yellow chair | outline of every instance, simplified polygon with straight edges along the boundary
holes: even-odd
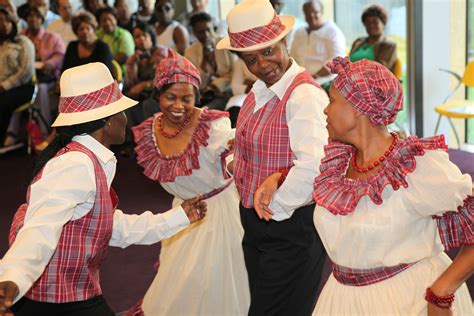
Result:
[[[121,65],[115,60],[112,60],[113,70],[113,78],[118,82],[120,89],[121,91],[123,87],[123,73]]]
[[[466,68],[462,77],[453,71],[444,69],[439,69],[454,76],[458,81],[458,83],[454,89],[447,96],[442,104],[435,107],[435,110],[439,115],[435,129],[435,134],[437,134],[442,116],[446,116],[455,135],[459,149],[460,147],[460,140],[451,118],[457,118],[466,119],[474,118],[474,100],[454,100],[448,101],[449,99],[462,84],[469,87],[474,87],[474,61],[468,64]]]
[[[400,81],[401,81],[402,77],[402,64],[399,58],[397,58],[392,69],[392,72],[396,78]]]

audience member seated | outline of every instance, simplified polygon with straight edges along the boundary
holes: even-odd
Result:
[[[56,82],[59,77],[61,67],[63,62],[65,50],[65,46],[63,41],[59,35],[55,33],[47,31],[42,27],[44,20],[43,12],[37,7],[32,6],[28,9],[26,14],[27,22],[27,28],[23,33],[33,42],[35,49],[35,58],[36,78],[39,84],[38,94],[35,103],[35,107],[38,108],[45,121],[41,126],[42,132],[44,136],[48,136],[49,126],[51,125],[53,116],[52,111],[56,110],[59,97],[56,92]]]
[[[3,6],[6,10],[10,11],[9,12],[17,21],[18,32],[21,32],[22,29],[26,28],[26,22],[22,19],[18,17],[15,3],[11,0],[0,0],[0,6]]]
[[[98,10],[105,7],[106,5],[104,2],[104,0],[82,0],[82,5],[83,9],[91,13],[92,14],[97,18],[97,14],[96,16]]]
[[[114,7],[117,17],[117,25],[122,28],[125,29],[131,33],[133,28],[135,24],[133,20],[132,19],[132,14],[129,3],[129,0],[115,0]]]
[[[240,58],[235,60],[233,67],[231,83],[232,97],[228,101],[225,110],[229,112],[231,121],[232,127],[235,127],[239,112],[248,93],[251,89],[254,83],[257,79],[257,77],[249,71],[244,61]]]
[[[201,84],[200,88],[201,94],[201,106],[207,106],[212,109],[224,110],[231,93],[230,85],[232,73],[232,69],[235,57],[229,50],[215,50],[215,46],[218,40],[219,40],[215,34],[211,16],[205,12],[200,12],[193,15],[190,21],[193,32],[197,39],[197,41],[185,51],[185,57],[191,61],[199,70],[201,78]]]
[[[153,7],[153,3],[152,0],[138,0],[138,7],[137,12],[133,13],[131,17],[133,23],[138,22],[142,22],[147,23],[151,25],[153,25],[156,23],[156,19],[154,15]]]
[[[20,106],[31,100],[34,89],[32,82],[32,78],[34,73],[34,59],[35,53],[34,46],[26,36],[18,35],[17,20],[9,10],[4,7],[0,6],[0,104],[0,146],[3,146],[6,136],[7,129],[13,112]]]
[[[194,34],[192,28],[190,21],[191,18],[194,14],[202,12],[207,12],[208,0],[191,0],[190,2],[192,10],[188,12],[184,12],[178,16],[177,20],[185,26],[189,33],[189,40],[191,44],[196,43],[197,39]],[[227,27],[224,21],[218,22],[216,18],[212,16],[212,22],[214,29],[215,33],[220,37],[227,35]]]
[[[156,0],[154,12],[156,19],[156,31],[158,42],[161,45],[176,50],[179,54],[184,55],[185,51],[189,44],[189,34],[185,27],[180,23],[172,19],[175,13],[173,0]]]
[[[88,12],[82,12],[72,17],[72,28],[79,40],[70,42],[67,48],[63,64],[62,71],[77,66],[93,62],[101,62],[105,64],[113,74],[114,72],[112,62],[112,54],[107,44],[97,39],[95,32],[97,28],[97,22],[94,16]]]
[[[132,31],[135,44],[135,53],[126,62],[127,67],[125,85],[125,94],[129,97],[140,102],[140,104],[130,109],[127,114],[130,127],[137,125],[160,110],[156,99],[152,97],[154,75],[156,65],[164,58],[168,55],[168,48],[160,45],[156,46],[156,40],[155,33],[152,26],[142,22],[138,22]]]
[[[17,12],[19,17],[26,21],[27,12],[30,7],[37,7],[45,14],[43,14],[45,18],[44,19],[43,28],[47,28],[49,24],[56,20],[60,18],[58,15],[50,10],[50,4],[49,0],[27,0],[27,2],[19,7],[18,8]]]
[[[98,10],[96,16],[98,20],[100,28],[96,33],[98,39],[106,43],[109,47],[112,53],[113,58],[121,65],[125,65],[127,58],[133,54],[135,49],[133,38],[129,31],[117,26],[117,20],[115,10],[110,7],[105,7]]]
[[[77,38],[72,29],[71,21],[73,14],[72,8],[71,4],[69,0],[58,0],[57,6],[60,17],[59,19],[55,20],[49,24],[47,30],[53,32],[59,34],[66,46],[72,41],[76,40]]]
[[[337,56],[345,56],[345,49],[346,43],[344,35],[337,25],[332,21],[324,21],[323,16],[323,7],[320,1],[315,0],[304,3],[302,7],[307,25],[299,28],[295,32],[290,54],[300,66],[304,67],[316,80],[320,84],[329,83],[334,77],[326,67],[327,63]]]
[[[395,63],[397,59],[396,43],[388,40],[383,32],[388,19],[388,13],[382,5],[378,4],[374,4],[367,7],[364,11],[361,18],[366,30],[368,36],[356,39],[351,48],[349,55],[351,61],[354,62],[364,58],[381,63],[393,72]]]

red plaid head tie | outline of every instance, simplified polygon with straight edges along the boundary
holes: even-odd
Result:
[[[168,84],[175,83],[188,83],[194,86],[199,90],[201,80],[199,72],[195,66],[187,59],[177,53],[173,50],[169,48],[168,57],[162,60],[157,66],[155,72],[154,87],[159,90],[164,86]]]

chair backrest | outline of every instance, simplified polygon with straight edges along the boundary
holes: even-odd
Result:
[[[120,65],[116,60],[112,60],[112,63],[114,70],[113,76],[118,82],[122,82],[123,78],[122,69]]]
[[[401,81],[402,77],[402,64],[399,58],[397,58],[392,69],[392,72],[396,78],[400,81]]]
[[[468,63],[465,70],[462,79],[463,84],[470,87],[474,87],[474,61],[470,61],[472,62]]]

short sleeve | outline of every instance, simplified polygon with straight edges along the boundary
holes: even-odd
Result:
[[[424,217],[439,215],[449,211],[456,211],[458,206],[462,205],[467,196],[472,194],[472,180],[470,176],[466,174],[462,174],[458,167],[449,160],[449,155],[445,151],[439,150],[426,150],[425,155],[416,157],[416,167],[415,171],[407,176],[407,181],[408,185],[407,192],[407,199],[418,213]]]
[[[222,153],[224,153],[228,148],[228,142],[235,137],[235,129],[232,129],[230,120],[228,117],[224,117],[211,122],[211,127],[209,131],[209,136],[207,148],[210,152],[212,157],[215,159],[220,158]]]

